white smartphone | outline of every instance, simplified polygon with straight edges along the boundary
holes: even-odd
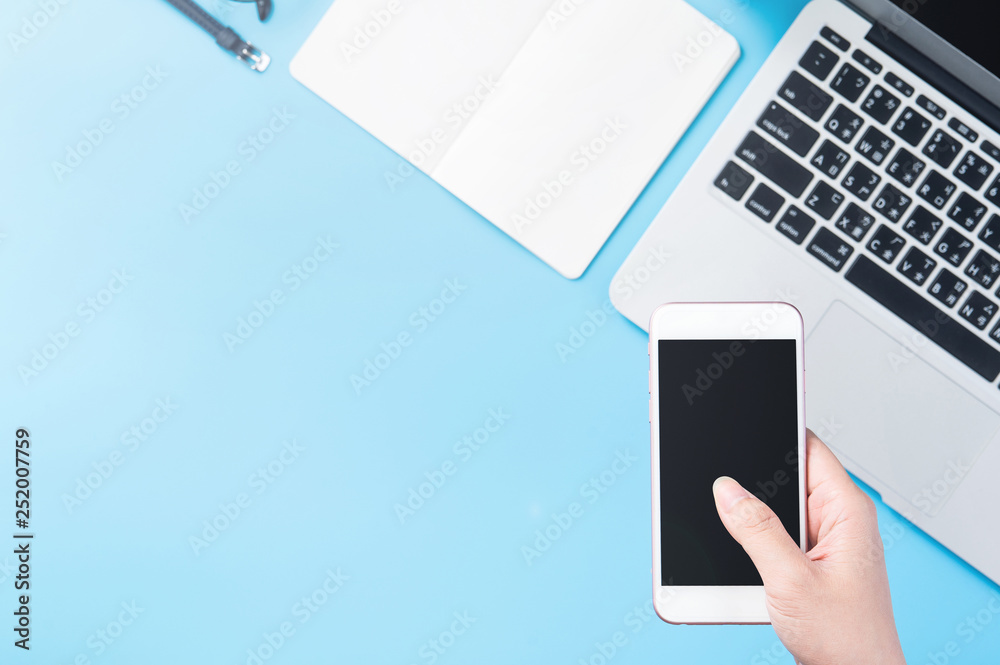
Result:
[[[650,400],[654,609],[663,620],[673,624],[769,623],[762,580],[749,557],[723,526],[715,507],[712,486],[718,476],[730,476],[769,505],[781,520],[791,538],[805,550],[807,543],[806,516],[803,321],[795,307],[784,303],[764,303],[676,303],[661,306],[653,313],[650,324]]]

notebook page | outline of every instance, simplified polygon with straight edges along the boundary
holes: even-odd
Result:
[[[496,82],[550,7],[551,0],[336,0],[290,64],[292,75],[349,118],[426,172],[432,169],[481,104],[496,91]]]
[[[502,86],[483,104],[431,175],[470,206],[569,278],[580,275],[731,67],[739,52],[735,40],[681,0],[589,0],[564,22],[542,21],[506,70]]]

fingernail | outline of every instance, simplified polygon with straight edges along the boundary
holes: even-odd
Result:
[[[745,489],[736,481],[730,477],[726,476],[721,476],[714,481],[713,490],[716,502],[726,513],[731,512],[732,508],[739,502],[751,496],[749,492]]]

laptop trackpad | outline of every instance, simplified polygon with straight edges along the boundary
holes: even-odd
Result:
[[[914,509],[933,516],[943,507],[1000,425],[999,415],[840,301],[833,303],[809,337],[806,345],[807,391],[807,417],[810,427],[836,451],[848,468],[881,483],[912,503]],[[913,344],[934,344],[914,331]]]

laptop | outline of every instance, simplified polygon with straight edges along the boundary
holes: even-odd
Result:
[[[806,322],[806,408],[808,425],[832,447],[850,471],[880,494],[884,502],[995,582],[1000,582],[1000,517],[994,491],[1000,477],[1000,103],[1000,53],[995,44],[992,3],[981,0],[813,0],[802,11],[613,279],[610,290],[614,307],[645,330],[654,307],[667,301],[788,301],[800,309]]]

